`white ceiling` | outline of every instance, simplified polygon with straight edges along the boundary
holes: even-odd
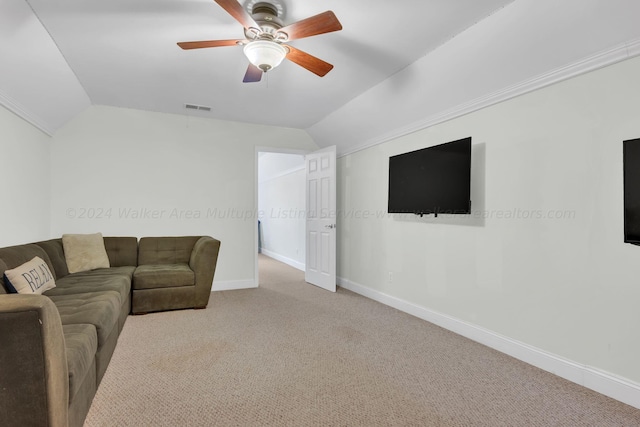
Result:
[[[305,129],[319,146],[338,145],[338,153],[349,152],[507,98],[606,65],[640,54],[640,0],[373,0],[279,0],[285,9],[284,23],[291,23],[332,9],[344,27],[342,31],[290,42],[294,46],[333,64],[335,68],[323,79],[287,60],[258,83],[241,83],[248,63],[239,46],[184,51],[175,44],[181,41],[243,38],[242,26],[212,0],[1,0],[0,5],[0,103],[51,135],[89,105],[105,105]],[[209,113],[184,109],[186,103],[212,107]]]
[[[209,117],[305,129],[357,96],[405,67],[512,0],[406,0],[393,2],[386,0],[279,0],[285,9],[284,23],[291,23],[332,9],[344,27],[342,31],[295,41],[290,44],[332,64],[336,67],[323,79],[287,60],[259,83],[247,84],[241,82],[248,64],[241,47],[225,47],[184,51],[175,44],[180,41],[244,38],[242,26],[212,0],[27,0],[51,36],[93,103],[97,104],[182,114],[186,103],[213,107]]]

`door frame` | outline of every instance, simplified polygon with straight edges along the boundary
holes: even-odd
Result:
[[[274,153],[300,155],[305,156],[313,151],[307,150],[291,149],[275,147],[259,146],[255,146],[254,163],[254,210],[255,214],[254,229],[254,286],[259,287],[258,247],[259,232],[258,228],[259,210],[258,202],[259,186],[258,178],[259,166],[259,154],[263,152],[266,153]],[[305,252],[306,250],[306,243],[305,245]]]

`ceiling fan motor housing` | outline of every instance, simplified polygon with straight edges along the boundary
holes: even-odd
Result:
[[[268,2],[259,2],[252,6],[251,14],[266,13],[276,16],[278,16],[278,11],[276,5],[272,4]]]
[[[276,6],[267,2],[259,2],[254,5],[251,11],[251,14],[253,18],[260,27],[259,29],[245,29],[245,36],[251,40],[259,39],[272,41],[283,37],[277,34],[278,30],[284,26],[283,21],[278,16],[278,10]],[[277,40],[281,42],[286,40]]]

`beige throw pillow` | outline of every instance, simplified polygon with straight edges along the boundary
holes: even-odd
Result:
[[[62,239],[63,247],[67,266],[69,273],[73,273],[87,271],[100,268],[110,268],[109,259],[105,248],[103,236],[100,232],[94,234],[63,234]]]
[[[5,283],[19,294],[41,294],[46,291],[55,287],[55,281],[51,272],[46,262],[39,257],[34,257],[33,259],[13,269],[4,271]]]

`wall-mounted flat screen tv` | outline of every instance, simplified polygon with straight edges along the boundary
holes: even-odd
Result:
[[[624,171],[623,175],[624,195],[624,242],[640,245],[640,139],[623,141],[623,167]]]
[[[389,180],[388,213],[410,213],[418,215],[431,214],[470,214],[471,210],[470,192],[471,182],[471,137],[394,156],[389,158]]]

